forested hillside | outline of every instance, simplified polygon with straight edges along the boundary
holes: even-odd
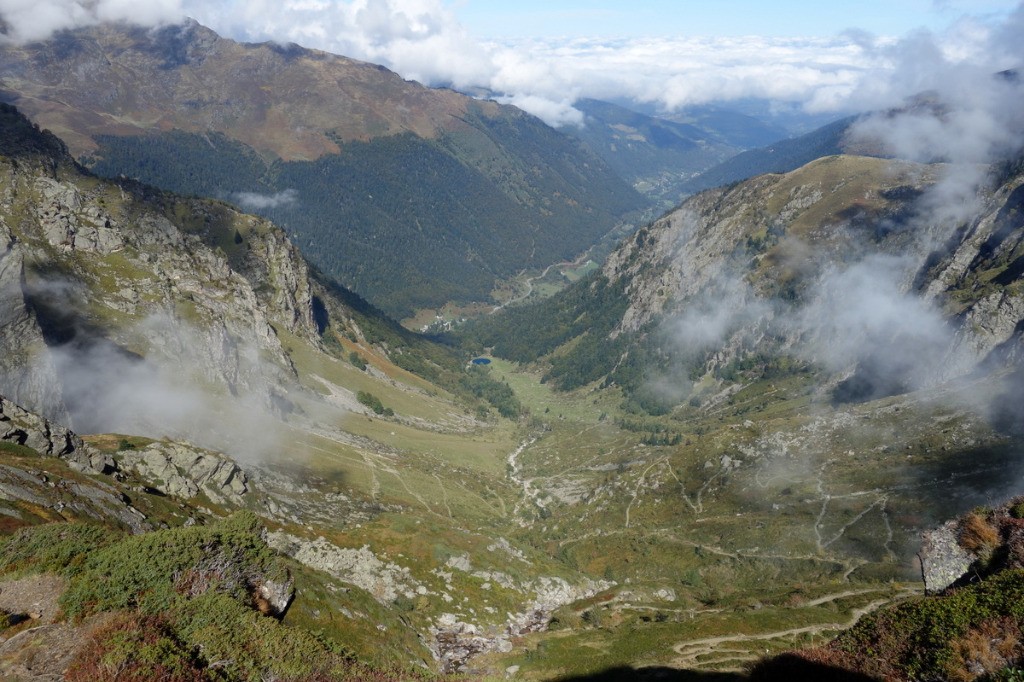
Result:
[[[177,192],[224,199],[271,218],[288,229],[305,254],[324,271],[395,316],[445,303],[487,300],[499,280],[581,254],[646,201],[584,145],[515,108],[409,82],[380,67],[312,50],[236,43],[194,23],[149,32],[113,24],[67,32],[39,44],[4,47],[0,70],[9,100],[21,106],[32,119],[66,138],[73,152],[100,175],[132,177]],[[118,82],[117,96],[105,96],[107,82]],[[114,51],[121,55],[114,63],[106,57]]]
[[[308,161],[265,161],[253,150],[223,137],[176,132],[144,137],[106,137],[91,170],[107,177],[123,174],[181,193],[218,197],[246,205],[244,193],[258,192],[271,198],[247,206],[286,228],[310,259],[326,273],[378,303],[392,315],[404,315],[416,308],[440,305],[448,300],[485,300],[498,279],[510,277],[525,267],[538,267],[573,256],[600,237],[633,204],[631,195],[613,181],[604,182],[584,211],[570,197],[574,182],[585,183],[587,170],[574,165],[572,141],[546,132],[547,160],[541,158],[540,144],[523,135],[508,138],[519,145],[516,154],[534,165],[491,178],[458,158],[460,140],[455,136],[435,142],[407,134],[346,144],[342,153]]]
[[[940,374],[933,363],[958,372],[1004,343],[1013,345],[1019,274],[1015,237],[1021,230],[1017,211],[1022,177],[1012,169],[1004,171],[987,212],[996,220],[993,235],[986,241],[980,228],[964,227],[947,244],[931,253],[913,240],[939,228],[929,223],[917,233],[916,199],[926,194],[940,169],[870,157],[834,156],[820,159],[787,174],[763,176],[696,195],[674,211],[628,238],[599,271],[545,301],[480,320],[465,331],[468,341],[518,363],[536,363],[555,386],[568,391],[596,382],[621,389],[627,410],[660,414],[684,406],[696,407],[720,399],[729,386],[770,383],[781,377],[796,378],[800,384],[826,386],[835,403],[858,402],[898,393]],[[874,332],[872,316],[881,315],[891,306],[912,306],[931,326],[909,359],[899,347],[909,333],[893,321]],[[907,303],[927,291],[937,298],[944,311],[931,311],[926,303]],[[886,294],[858,293],[881,280],[894,291]],[[849,341],[867,334],[864,344],[878,344],[877,353]],[[870,270],[870,284],[844,278],[861,277],[861,270]],[[871,302],[869,311],[858,312],[864,296]],[[845,323],[843,315],[859,315],[855,323]],[[828,346],[851,347],[839,355]]]
[[[681,185],[689,178],[732,156],[742,149],[729,136],[720,134],[717,130],[646,115],[611,103],[585,98],[574,104],[586,117],[581,126],[566,126],[561,130],[582,140],[601,157],[623,178],[644,194],[663,203],[666,208],[678,203]]]

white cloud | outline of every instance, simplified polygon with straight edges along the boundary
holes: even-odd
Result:
[[[611,98],[623,97],[656,104],[666,109],[718,100],[757,97],[804,102],[812,100],[819,89],[830,88],[842,94],[852,91],[860,74],[869,67],[864,58],[864,49],[848,37],[827,39],[703,38],[604,40],[528,40],[509,42],[480,42],[468,34],[451,10],[438,0],[322,0],[318,2],[238,2],[202,3],[186,0],[186,8],[198,21],[234,38],[252,41],[269,40],[293,42],[388,66],[406,78],[432,85],[485,88],[553,124],[578,123],[582,118],[568,108],[579,97]],[[819,108],[841,104],[839,95],[819,99]]]
[[[295,204],[298,199],[298,191],[294,189],[287,189],[273,194],[263,194],[251,192],[237,192],[229,195],[229,200],[237,204],[245,210],[250,211],[279,208]]]
[[[0,0],[0,15],[8,26],[8,38],[18,41],[30,41],[44,39],[56,31],[107,22],[127,21],[147,26],[153,26],[180,21],[185,16],[180,0],[148,0],[141,2],[134,0]]]
[[[130,20],[144,24],[166,23],[185,13],[228,37],[249,41],[290,42],[388,66],[404,77],[435,86],[485,88],[554,124],[579,124],[580,118],[569,106],[579,97],[631,99],[671,110],[688,105],[727,100],[759,98],[799,103],[814,112],[862,111],[926,88],[936,71],[926,66],[941,62],[956,66],[1007,68],[1015,55],[1022,22],[1019,10],[1004,27],[993,26],[984,18],[963,18],[938,37],[923,32],[903,42],[855,31],[828,38],[729,37],[638,38],[617,40],[565,39],[480,42],[460,24],[451,3],[439,0],[151,0],[0,0],[0,12],[18,39],[42,38],[52,30],[108,20]],[[899,68],[908,53],[924,60],[918,73]]]
[[[201,22],[235,39],[288,41],[386,65],[405,77],[431,85],[484,88],[553,124],[579,124],[581,119],[569,106],[579,97],[634,99],[669,111],[693,104],[752,98],[797,102],[816,112],[864,110],[864,104],[913,92],[914,82],[895,83],[890,79],[897,57],[890,49],[896,41],[855,31],[828,38],[718,37],[642,38],[616,40],[570,39],[539,39],[480,43],[462,27],[453,11],[440,0],[270,0],[207,2],[184,0],[186,9]],[[923,40],[937,49],[942,58],[956,62],[977,61],[990,55],[987,46],[995,29],[979,20],[962,19],[938,40]]]
[[[498,97],[499,102],[513,105],[538,117],[554,127],[567,126],[574,126],[581,127],[584,123],[584,116],[580,110],[573,108],[574,98],[560,101],[539,95],[517,94],[517,95]]]

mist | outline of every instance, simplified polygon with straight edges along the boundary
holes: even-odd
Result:
[[[57,31],[84,27],[106,22],[125,22],[152,27],[180,22],[185,16],[180,0],[147,0],[141,3],[130,0],[0,0],[0,16],[6,29],[3,33],[6,40],[20,43],[46,39]]]
[[[33,278],[25,284],[26,299],[41,325],[46,344],[31,361],[34,366],[30,372],[57,382],[47,404],[37,405],[26,399],[25,406],[62,421],[79,433],[116,433],[182,440],[226,453],[245,463],[256,463],[276,455],[282,443],[280,427],[294,407],[288,395],[298,389],[287,369],[270,360],[259,348],[231,334],[224,325],[212,320],[208,327],[198,328],[179,316],[157,311],[119,330],[116,339],[89,324],[81,313],[89,307],[74,282],[62,278]],[[18,386],[0,386],[12,400],[19,403]]]
[[[833,396],[841,402],[863,400],[930,387],[971,372],[984,360],[965,344],[959,322],[942,309],[940,290],[925,291],[927,269],[950,254],[988,204],[996,175],[1006,163],[1020,158],[1024,147],[1024,85],[1017,73],[996,70],[1010,63],[1024,64],[1024,50],[1015,29],[1024,27],[1024,9],[1018,9],[1005,24],[987,35],[991,48],[966,58],[939,44],[940,37],[922,32],[886,46],[883,51],[890,68],[875,73],[857,87],[865,102],[881,108],[860,118],[847,133],[852,147],[879,150],[884,156],[931,165],[929,173],[938,174],[897,221],[882,217],[873,230],[845,230],[841,254],[796,243],[794,260],[802,262],[803,293],[796,302],[752,296],[739,283],[730,289],[717,284],[696,296],[684,282],[680,297],[688,303],[666,326],[682,353],[706,346],[737,347],[736,330],[756,320],[771,318],[772,333],[785,338],[786,351],[842,379]],[[994,396],[974,394],[971,408],[988,414]],[[684,272],[693,267],[684,251],[679,262]]]
[[[247,211],[254,211],[287,207],[292,206],[297,203],[299,195],[297,190],[289,188],[273,194],[264,194],[252,192],[238,192],[229,194],[227,198]]]

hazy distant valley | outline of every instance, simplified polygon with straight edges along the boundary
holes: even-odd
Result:
[[[1024,233],[1019,82],[993,74],[970,117],[936,94],[796,136],[733,110],[693,108],[671,120],[596,100],[580,101],[588,126],[559,131],[513,107],[415,84],[379,67],[303,48],[235,43],[191,22],[154,31],[109,24],[59,33],[52,40],[2,47],[0,139],[0,568],[0,672],[19,679],[102,679],[113,669],[202,680],[395,679],[808,679],[850,670],[869,679],[1010,679],[1024,651],[990,629],[1017,615],[1021,505],[999,506],[1020,493]],[[449,304],[483,313],[440,336],[415,334],[392,319]],[[910,645],[884,634],[944,603],[964,617]],[[921,560],[950,580],[987,578],[944,601],[923,597]],[[962,515],[941,552],[922,552],[922,534]],[[814,645],[794,673],[772,655]]]

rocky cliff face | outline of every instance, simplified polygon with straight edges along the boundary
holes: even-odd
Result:
[[[29,448],[44,456],[58,457],[69,463],[72,467],[82,471],[94,473],[112,473],[117,468],[113,459],[85,445],[81,438],[70,430],[24,409],[0,395],[0,441],[11,443]]]
[[[132,495],[141,490],[156,497],[171,496],[180,504],[205,505],[207,500],[224,509],[243,508],[252,497],[253,487],[245,471],[224,455],[181,442],[155,441],[138,447],[123,439],[116,454],[90,445],[68,428],[30,411],[0,395],[0,450],[4,455],[4,465],[0,467],[0,513],[21,518],[16,505],[23,503],[55,511],[68,519],[87,517],[102,521],[111,521],[137,532],[152,529],[152,523],[134,506],[125,491]],[[40,471],[51,458],[86,476],[81,479],[48,475]],[[266,599],[282,612],[280,589],[268,584]]]
[[[56,518],[88,518],[103,522],[111,522],[136,532],[153,529],[144,514],[134,507],[126,495],[114,485],[114,479],[100,480],[94,476],[72,477],[59,471],[56,476],[47,471],[52,467],[32,460],[50,458],[62,461],[76,473],[115,475],[118,467],[113,458],[87,445],[73,432],[19,406],[0,395],[0,446],[6,445],[3,464],[0,468],[0,514],[22,521],[31,516],[40,516],[47,521]]]
[[[630,304],[618,331],[635,331],[656,317],[679,312],[709,289],[719,288],[723,280],[740,280],[746,285],[740,298],[770,298],[802,283],[806,288],[828,263],[842,263],[859,257],[869,248],[880,253],[899,253],[906,239],[900,232],[863,234],[869,223],[887,220],[893,225],[908,208],[906,200],[917,196],[935,180],[935,171],[924,166],[864,157],[827,157],[786,175],[764,175],[730,187],[723,187],[701,193],[624,242],[605,264],[603,273],[611,280],[627,279]]]
[[[613,335],[634,334],[654,324],[685,345],[714,347],[719,353],[708,358],[708,368],[719,367],[750,352],[789,353],[847,375],[862,359],[852,346],[893,350],[892,338],[909,337],[915,353],[934,359],[933,367],[908,380],[914,385],[964,374],[998,350],[1002,358],[1017,357],[1024,306],[1019,281],[1024,269],[1020,255],[1024,226],[1020,211],[1024,179],[1019,174],[976,196],[973,215],[952,219],[937,208],[938,182],[950,169],[874,158],[841,156],[823,158],[789,174],[762,176],[736,185],[703,192],[625,242],[607,261],[602,272],[612,282],[624,281],[629,304]]]
[[[283,329],[315,345],[317,337],[308,267],[284,235],[269,223],[216,202],[174,198],[131,183],[102,183],[78,168],[55,138],[43,136],[9,107],[0,116],[0,316],[4,330],[0,343],[0,387],[15,400],[52,418],[66,420],[84,431],[140,429],[158,411],[184,410],[201,389],[226,396],[252,396],[252,403],[270,411],[282,407],[295,373],[275,329]],[[100,392],[114,401],[123,393],[118,417],[90,398]]]

